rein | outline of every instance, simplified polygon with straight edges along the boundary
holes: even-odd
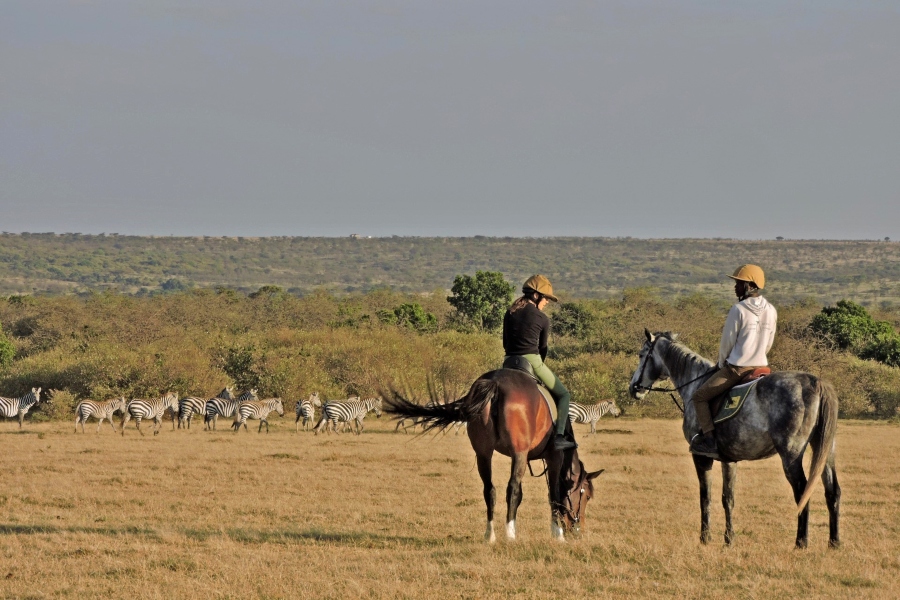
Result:
[[[674,387],[674,389],[651,386],[645,386],[640,383],[636,383],[634,387],[635,390],[666,392],[678,391],[691,384],[717,371],[718,367],[714,366],[700,375],[678,386]],[[641,365],[639,381],[643,380],[648,358],[652,353],[659,338],[659,335],[651,342],[647,353]],[[684,412],[683,408],[675,401],[682,413]]]

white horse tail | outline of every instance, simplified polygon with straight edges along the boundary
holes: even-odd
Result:
[[[830,383],[817,379],[816,391],[820,399],[819,416],[811,440],[813,455],[810,471],[806,487],[798,503],[798,514],[802,512],[808,503],[815,481],[821,478],[829,456],[832,451],[835,437],[838,417],[838,400],[837,393]]]

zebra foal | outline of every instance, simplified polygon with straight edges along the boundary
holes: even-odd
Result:
[[[207,429],[215,430],[218,417],[222,416],[223,418],[232,417],[240,404],[246,401],[253,401],[258,400],[257,389],[252,389],[234,399],[214,398],[207,401],[205,405],[205,413],[204,422]]]
[[[205,415],[205,410],[207,399],[190,396],[181,399],[179,402],[178,413],[178,428],[180,429],[184,426],[185,428],[190,429],[192,419],[194,414]],[[214,397],[229,400],[234,400],[233,388],[226,387]]]
[[[239,405],[236,410],[235,419],[232,425],[236,434],[242,426],[247,430],[246,421],[249,419],[256,419],[260,420],[258,433],[261,433],[261,429],[264,423],[269,433],[269,425],[267,417],[270,412],[275,411],[281,416],[284,416],[283,401],[279,398],[272,398],[263,400],[253,400],[245,402]]]
[[[320,408],[322,404],[319,398],[318,392],[314,392],[308,399],[304,400],[298,401],[295,410],[296,414],[295,425],[295,431],[299,431],[301,417],[303,420],[304,431],[308,431],[310,424],[314,422],[315,416],[315,408]]]
[[[99,434],[103,420],[107,418],[115,434],[119,432],[114,427],[113,414],[118,411],[124,413],[126,410],[127,402],[124,396],[110,400],[104,401],[84,400],[79,403],[76,408],[75,431],[77,433],[79,423],[82,429],[82,433],[85,433],[85,424],[89,418],[93,417],[98,419],[97,433]]]
[[[573,425],[576,423],[590,423],[590,434],[596,434],[596,424],[604,415],[609,414],[617,417],[622,413],[613,400],[602,401],[594,405],[584,405],[573,402],[570,403],[569,414],[569,418]]]
[[[41,387],[36,388],[32,388],[30,392],[19,398],[12,398],[0,397],[0,414],[5,418],[14,418],[18,416],[19,428],[22,428],[25,415],[32,407],[40,402],[40,397]]]
[[[371,398],[364,400],[355,397],[344,401],[328,402],[324,403],[322,408],[323,414],[321,419],[315,430],[316,436],[323,427],[327,430],[329,425],[337,433],[337,422],[352,424],[355,422],[356,428],[355,434],[359,435],[363,429],[363,420],[369,411],[374,411],[379,419],[381,415],[382,402],[380,398]]]
[[[134,399],[127,403],[121,423],[121,435],[124,436],[125,430],[125,426],[131,418],[135,418],[136,428],[143,437],[144,433],[140,429],[141,420],[146,419],[153,419],[155,422],[154,435],[157,435],[161,426],[163,416],[166,410],[171,410],[173,414],[173,420],[178,409],[178,395],[171,392],[157,399]]]

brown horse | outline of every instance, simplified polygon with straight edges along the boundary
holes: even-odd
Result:
[[[423,406],[407,401],[394,391],[386,401],[386,411],[400,418],[415,418],[427,431],[433,429],[442,430],[459,421],[467,422],[467,434],[476,453],[478,471],[483,483],[483,492],[487,510],[487,524],[485,540],[495,542],[494,521],[495,490],[492,481],[492,456],[495,451],[512,458],[511,474],[507,488],[506,536],[512,541],[516,536],[516,513],[522,498],[522,483],[529,460],[546,460],[551,513],[551,534],[554,539],[564,540],[564,531],[579,532],[587,503],[593,495],[593,481],[603,470],[590,473],[586,471],[575,450],[561,452],[553,450],[551,442],[553,429],[551,413],[533,378],[523,372],[509,369],[502,369],[484,374],[471,387],[467,395],[456,401],[445,403],[433,402]]]

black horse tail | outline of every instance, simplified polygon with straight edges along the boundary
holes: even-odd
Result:
[[[467,395],[460,399],[442,404],[434,401],[428,404],[422,405],[414,403],[404,398],[397,391],[393,390],[386,394],[381,394],[384,398],[384,412],[394,415],[394,419],[415,419],[425,432],[432,430],[442,431],[457,422],[469,422],[480,417],[485,410],[490,410],[491,402],[496,396],[498,389],[497,383],[491,380],[479,379],[472,386]]]
[[[814,484],[822,475],[833,447],[838,417],[838,400],[837,393],[830,383],[818,380],[816,386],[816,392],[820,399],[819,415],[811,439],[813,455],[810,471],[806,487],[798,503],[798,514],[804,510],[810,498]]]

